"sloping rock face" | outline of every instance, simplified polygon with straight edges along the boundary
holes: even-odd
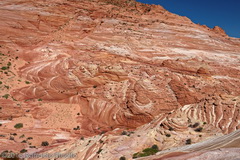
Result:
[[[63,150],[76,153],[79,159],[117,159],[123,155],[131,159],[132,154],[156,143],[162,150],[185,144],[185,140],[190,136],[194,142],[198,142],[216,134],[225,134],[230,133],[240,128],[240,99],[240,39],[228,37],[222,29],[217,26],[213,29],[195,24],[187,18],[170,13],[160,6],[143,4],[133,1],[61,0],[43,1],[6,0],[0,2],[0,29],[1,73],[1,81],[0,120],[1,143],[6,144],[0,146],[0,151],[11,150],[18,153],[21,149],[26,149],[31,153],[46,151],[50,153],[58,152]],[[188,125],[193,125],[197,123],[202,125],[204,133],[200,136]],[[129,130],[130,137],[120,135],[123,130]],[[13,127],[18,123],[23,123],[23,128],[17,129]],[[41,146],[44,141],[49,141],[49,147]],[[166,138],[165,134],[176,134],[171,138]],[[90,137],[78,141],[81,137]],[[104,152],[98,151],[104,148]]]

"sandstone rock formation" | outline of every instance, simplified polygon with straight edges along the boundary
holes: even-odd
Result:
[[[190,19],[170,13],[161,6],[144,4],[133,1],[124,0],[120,1],[96,0],[63,0],[43,1],[6,0],[0,2],[0,29],[1,75],[0,124],[0,152],[7,150],[18,153],[24,148],[30,153],[66,153],[71,152],[77,154],[77,159],[117,159],[121,156],[125,156],[130,159],[134,153],[156,144],[162,150],[185,145],[187,139],[191,139],[193,144],[217,135],[227,134],[240,129],[240,66],[240,39],[227,37],[225,33],[219,26],[213,29],[195,24]],[[18,123],[22,123],[23,127],[18,129],[14,126]],[[47,141],[49,146],[41,145]],[[192,127],[197,123],[199,127]]]

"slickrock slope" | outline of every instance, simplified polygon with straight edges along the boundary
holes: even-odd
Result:
[[[24,149],[29,153],[74,153],[78,155],[74,159],[119,159],[122,155],[131,160],[133,154],[155,144],[162,150],[186,145],[186,140],[196,143],[220,135],[227,134],[240,129],[240,39],[228,37],[224,31],[219,27],[210,28],[195,24],[186,17],[182,17],[171,13],[160,6],[143,4],[134,1],[86,0],[53,0],[49,1],[41,0],[37,1],[29,0],[5,0],[0,2],[0,58],[1,64],[0,135],[0,152],[7,150],[18,153]],[[22,123],[24,127],[16,128],[17,123]]]

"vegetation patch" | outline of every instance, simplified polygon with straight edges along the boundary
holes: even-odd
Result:
[[[22,149],[20,152],[20,153],[24,153],[28,151],[26,149]]]
[[[48,146],[49,144],[47,141],[43,141],[41,145],[42,146]]]
[[[202,132],[203,128],[201,127],[197,128],[193,131],[199,132]]]
[[[185,144],[188,145],[192,143],[191,139],[187,139]]]
[[[8,97],[11,95],[8,94],[6,94],[2,96],[3,98],[8,99]]]
[[[192,125],[193,124],[189,125],[189,127],[194,128],[198,127],[200,125],[197,121],[197,123],[195,123]]]
[[[23,123],[17,123],[14,127],[14,128],[19,129],[23,127]]]
[[[123,156],[118,159],[120,160],[126,160],[126,157]]]
[[[153,145],[151,148],[147,148],[142,151],[143,152],[138,152],[133,154],[133,158],[136,159],[134,158],[144,157],[156,154],[159,150],[158,146],[157,145]]]
[[[171,134],[166,134],[166,137],[171,137]]]
[[[99,149],[97,152],[97,154],[100,154],[101,153],[103,149]]]
[[[9,69],[9,67],[4,66],[0,69],[5,70]]]
[[[29,81],[25,81],[26,84],[30,84],[30,82]]]

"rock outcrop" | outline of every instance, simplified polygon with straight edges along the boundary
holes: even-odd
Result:
[[[191,138],[193,143],[204,140],[217,134],[221,135],[230,133],[240,128],[240,96],[240,40],[226,36],[225,32],[218,26],[213,29],[195,24],[190,19],[170,13],[161,6],[144,4],[129,0],[115,1],[99,0],[65,0],[43,1],[5,0],[0,2],[0,29],[1,75],[0,124],[0,144],[0,151],[10,150],[17,153],[24,149],[31,153],[40,153],[71,152],[77,154],[77,159],[119,159],[122,155],[131,158],[134,153],[152,145],[157,144],[161,150],[184,145],[186,140]],[[14,126],[19,123],[23,123],[22,129]],[[49,146],[41,145],[47,141]],[[130,136],[121,135],[123,133]]]

